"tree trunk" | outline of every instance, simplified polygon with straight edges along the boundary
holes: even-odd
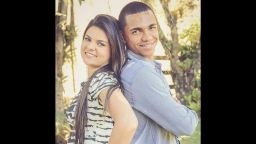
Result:
[[[64,51],[63,52],[64,44],[64,33],[63,29],[65,25],[67,12],[67,0],[59,0],[55,23],[56,29],[55,34],[55,42],[56,60],[56,111],[59,112],[63,111],[64,107],[63,102],[63,90],[64,92],[62,81],[63,77],[62,68],[64,59],[63,55]]]
[[[70,50],[71,48],[71,59],[72,73],[73,85],[73,89],[74,93],[76,93],[75,80],[74,74],[75,76],[74,69],[75,69],[74,66],[75,66],[74,59],[75,55],[74,52],[75,48],[74,46],[74,42],[75,34],[74,36],[75,32],[75,26],[74,19],[75,21],[74,14],[74,7],[73,0],[70,0],[71,12],[71,18],[70,29],[72,34],[71,41]]]
[[[183,70],[179,67],[178,63],[180,63],[179,57],[178,54],[180,50],[181,47],[179,43],[177,28],[177,15],[174,11],[171,16],[171,12],[169,11],[168,4],[170,0],[160,0],[162,6],[165,14],[167,18],[167,24],[170,28],[171,29],[171,33],[172,41],[169,41],[170,44],[168,44],[172,46],[170,47],[164,47],[165,51],[167,51],[167,53],[171,53],[168,55],[171,56],[170,59],[171,63],[172,73],[173,80],[175,85],[176,95],[179,100],[182,100],[183,97],[186,93],[185,88],[184,90],[185,79]],[[168,42],[168,41],[166,42],[167,44]]]
[[[110,14],[112,12],[110,2],[110,0],[108,0],[108,7]]]

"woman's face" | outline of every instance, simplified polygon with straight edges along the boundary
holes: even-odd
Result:
[[[87,31],[84,36],[81,48],[81,55],[84,63],[90,68],[99,68],[109,63],[110,57],[111,57],[110,46],[107,36],[103,30],[95,26],[91,26]]]

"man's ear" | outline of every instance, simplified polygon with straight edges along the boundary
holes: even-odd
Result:
[[[124,38],[124,34],[121,30],[120,33],[121,38],[126,45],[125,36]]]

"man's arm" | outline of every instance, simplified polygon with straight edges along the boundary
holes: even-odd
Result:
[[[195,111],[191,110],[185,106],[181,104],[176,102],[170,94],[168,86],[167,87],[158,75],[160,75],[152,71],[152,70],[146,67],[142,67],[136,72],[132,82],[132,91],[134,95],[132,96],[134,100],[134,108],[146,115],[153,120],[162,127],[167,130],[171,132],[177,136],[186,135],[191,135],[194,131],[197,125],[198,121],[198,117]]]

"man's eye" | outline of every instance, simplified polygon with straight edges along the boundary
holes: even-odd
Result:
[[[140,32],[138,30],[134,30],[133,32],[132,30],[132,34],[138,34]]]
[[[152,30],[158,28],[155,26],[153,26],[149,28]]]

